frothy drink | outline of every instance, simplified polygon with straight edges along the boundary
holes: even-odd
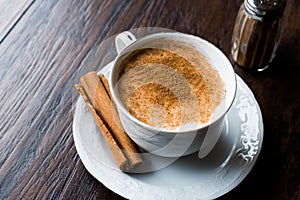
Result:
[[[203,54],[202,54],[193,47],[185,43],[168,39],[160,39],[144,49],[139,49],[131,52],[121,64],[122,71],[119,78],[118,84],[118,88],[121,100],[129,112],[137,119],[149,125],[166,129],[176,129],[187,124],[199,124],[207,122],[211,119],[213,111],[220,103],[224,99],[226,92],[224,83],[217,70],[213,68]]]

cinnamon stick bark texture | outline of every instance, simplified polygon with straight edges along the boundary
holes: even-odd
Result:
[[[142,163],[142,159],[140,158],[138,150],[135,144],[129,137],[124,130],[122,126],[111,98],[108,82],[103,75],[98,76],[96,72],[89,72],[80,78],[80,84],[75,85],[80,94],[83,98],[86,104],[94,118],[101,132],[113,155],[117,165],[120,170],[127,172],[132,172],[133,169]]]

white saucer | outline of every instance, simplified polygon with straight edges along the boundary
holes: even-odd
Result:
[[[111,190],[120,195],[128,199],[178,199],[182,200],[187,199],[214,199],[228,192],[238,185],[247,175],[253,167],[256,161],[261,149],[263,138],[263,123],[260,108],[251,91],[242,79],[237,75],[237,94],[234,102],[226,117],[226,122],[219,140],[215,147],[205,158],[199,159],[196,153],[192,155],[180,158],[176,160],[170,160],[158,156],[154,159],[146,160],[145,163],[149,169],[148,173],[127,174],[120,171],[116,166],[109,150],[99,130],[81,97],[77,100],[73,126],[73,135],[77,151],[86,169],[98,180]],[[108,66],[102,69],[101,73],[105,74],[109,73],[111,62]]]

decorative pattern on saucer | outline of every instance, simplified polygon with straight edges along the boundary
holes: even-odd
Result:
[[[243,158],[243,159],[246,163],[247,164],[253,161],[254,156],[258,153],[259,147],[259,143],[260,143],[258,135],[259,135],[259,118],[257,109],[253,100],[253,98],[249,97],[249,92],[247,92],[245,87],[241,86],[240,89],[241,94],[239,96],[237,100],[238,100],[236,107],[238,110],[238,115],[240,119],[242,122],[241,126],[240,124],[242,134],[240,140],[242,147],[238,149],[237,149],[236,153]]]

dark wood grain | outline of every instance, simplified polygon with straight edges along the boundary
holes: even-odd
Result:
[[[82,69],[84,60],[93,48],[106,38],[122,31],[139,27],[162,27],[196,35],[207,39],[218,47],[230,58],[230,43],[235,17],[241,1],[218,0],[175,0],[148,1],[144,0],[77,0],[69,1],[47,0],[36,0],[15,24],[0,44],[0,199],[124,199],[108,189],[89,174],[83,165],[76,151],[72,135],[72,126],[74,106],[74,84],[78,82],[78,72]],[[286,9],[285,30],[277,56],[269,70],[261,73],[252,72],[236,67],[235,70],[251,88],[261,108],[264,121],[264,141],[262,151],[254,168],[241,184],[219,199],[253,199],[259,197],[263,199],[300,199],[300,80],[299,76],[300,72],[300,25],[296,19],[300,19],[300,3],[296,0],[289,0]]]

